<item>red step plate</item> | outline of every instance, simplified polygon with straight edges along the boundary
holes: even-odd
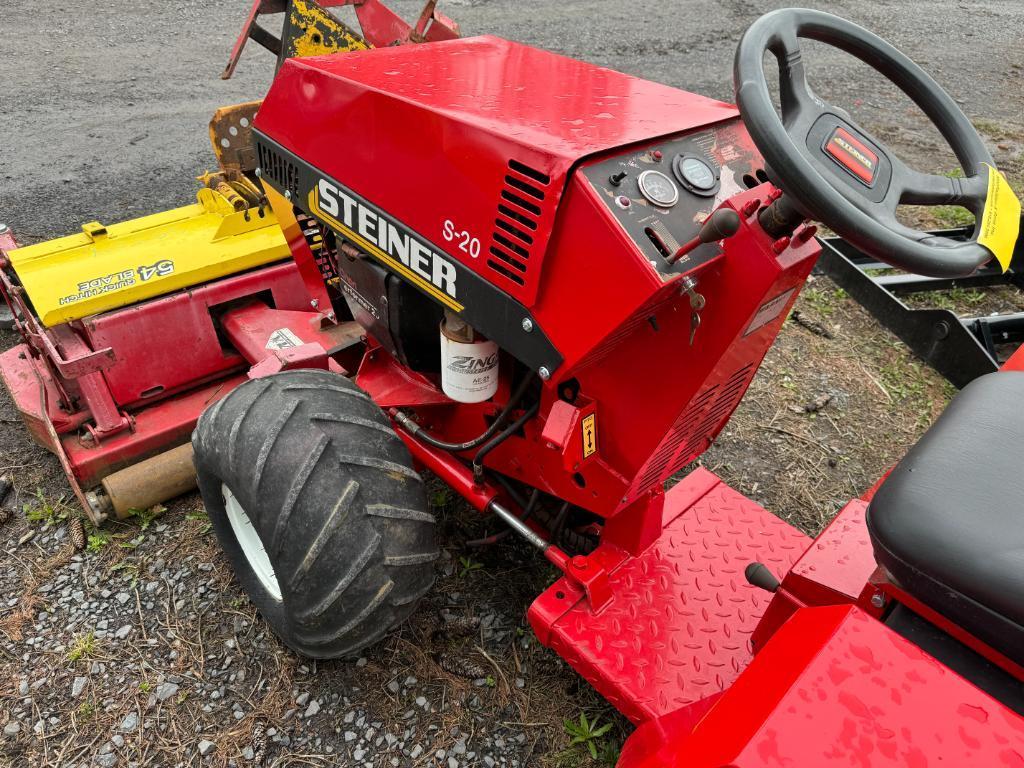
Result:
[[[595,616],[584,596],[563,578],[537,598],[530,610],[530,622],[542,642],[555,650],[606,698],[636,724],[690,705],[708,704],[735,680],[752,658],[750,638],[772,595],[747,584],[743,571],[752,560],[765,564],[780,580],[810,544],[810,538],[734,490],[708,471],[699,468],[667,492],[664,529],[659,539],[638,557],[628,557],[610,574],[613,602]]]

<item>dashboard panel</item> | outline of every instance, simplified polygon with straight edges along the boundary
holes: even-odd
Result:
[[[584,166],[582,172],[612,214],[643,254],[665,278],[699,269],[719,257],[722,249],[715,243],[700,245],[673,264],[668,260],[681,246],[696,237],[703,222],[725,199],[765,180],[761,158],[739,119],[693,132],[657,140]]]

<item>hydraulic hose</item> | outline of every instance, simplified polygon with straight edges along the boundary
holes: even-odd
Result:
[[[474,457],[472,466],[474,478],[480,479],[484,473],[482,464],[484,457],[521,428],[530,419],[535,416],[539,408],[539,402],[536,402],[511,424],[494,437],[481,448]]]
[[[406,414],[397,409],[391,409],[390,414],[410,435],[423,442],[440,449],[456,453],[471,450],[480,446],[490,439],[502,425],[510,412],[522,398],[533,379],[531,376],[525,376],[490,426],[481,434],[475,438],[461,443],[453,443],[440,440],[429,433]]]

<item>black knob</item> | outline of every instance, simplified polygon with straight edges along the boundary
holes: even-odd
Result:
[[[618,187],[622,182],[628,175],[628,172],[623,171],[612,174],[609,179],[609,180],[612,185]]]
[[[773,593],[779,588],[780,583],[764,564],[755,561],[748,564],[745,570],[745,578],[751,585]]]
[[[702,243],[710,243],[730,237],[738,231],[740,224],[739,215],[733,210],[729,208],[719,208],[711,214],[700,229],[698,237]]]

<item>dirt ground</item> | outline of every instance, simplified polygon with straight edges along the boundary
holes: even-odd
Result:
[[[526,608],[554,575],[530,549],[515,542],[476,552],[463,542],[495,530],[435,483],[430,496],[442,523],[438,586],[411,621],[354,662],[316,663],[296,658],[274,639],[233,580],[196,495],[176,501],[163,513],[92,531],[84,553],[69,548],[68,520],[77,513],[56,460],[29,441],[5,392],[0,392],[0,474],[13,473],[15,488],[0,542],[0,766],[342,765],[535,766],[609,765],[631,727],[552,653],[539,646],[525,622]],[[215,106],[258,97],[272,74],[271,57],[252,46],[233,81],[217,80],[247,3],[156,2],[119,3],[66,0],[42,13],[36,3],[16,0],[3,10],[4,43],[0,51],[0,217],[27,241],[63,234],[92,219],[110,222],[186,203],[194,193],[193,176],[212,165],[205,126]],[[861,493],[916,440],[943,408],[954,391],[830,282],[819,277],[808,285],[765,362],[737,413],[702,462],[738,489],[811,534],[819,530],[848,499]],[[773,3],[695,1],[628,6],[599,0],[565,3],[452,0],[444,8],[470,32],[499,34],[720,98],[730,98],[731,53],[743,28]],[[1024,52],[1019,43],[1024,6],[1015,2],[837,2],[816,4],[878,30],[913,56],[959,99],[1019,189],[1024,178]],[[822,94],[852,108],[872,130],[924,171],[949,171],[954,161],[922,119],[857,65],[814,49],[811,81]],[[613,726],[595,740],[598,761],[571,742],[564,720],[582,715]],[[959,210],[908,213],[926,225],[959,223]],[[967,292],[954,298],[966,312],[981,302]],[[13,334],[0,331],[0,348],[16,343]],[[410,17],[416,6],[403,0],[397,7]]]

